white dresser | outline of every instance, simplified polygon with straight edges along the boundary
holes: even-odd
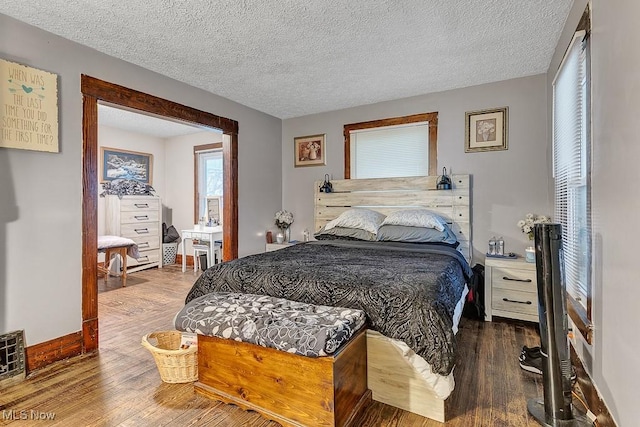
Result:
[[[153,267],[162,267],[161,241],[162,237],[161,218],[161,203],[159,198],[154,196],[124,196],[120,198],[114,195],[107,195],[106,200],[106,213],[105,234],[129,238],[137,243],[140,255],[140,259],[127,258],[127,272],[133,272]]]
[[[485,304],[486,320],[491,321],[494,316],[538,322],[538,308],[537,285],[536,264],[526,262],[521,258],[512,260],[487,257],[485,261]]]

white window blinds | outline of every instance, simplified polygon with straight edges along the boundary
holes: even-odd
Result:
[[[555,189],[555,220],[562,224],[566,283],[568,293],[586,308],[590,284],[590,267],[591,263],[589,183],[590,166],[589,105],[589,84],[587,64],[588,41],[585,37],[585,32],[581,31],[575,35],[555,78],[553,86],[553,150]]]
[[[198,189],[199,207],[198,218],[207,217],[206,206],[206,200],[207,196],[223,196],[223,163],[222,150],[211,150],[209,151],[200,151],[196,153],[198,161]]]
[[[381,127],[373,129],[354,130],[350,132],[350,144],[351,178],[374,178],[412,176],[427,176],[429,169],[429,127],[427,122],[421,122],[404,125]]]

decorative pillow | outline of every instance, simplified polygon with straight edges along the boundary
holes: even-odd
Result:
[[[318,240],[355,240],[376,241],[376,235],[365,230],[355,228],[337,227],[327,230],[324,226],[320,231],[314,234],[314,237]]]
[[[431,228],[435,229],[439,231],[444,231],[444,227],[448,225],[445,220],[438,215],[425,209],[409,209],[405,210],[394,211],[386,217],[381,225],[396,225]]]
[[[378,241],[390,241],[416,243],[427,243],[444,244],[456,248],[459,244],[455,235],[448,226],[445,226],[444,231],[439,231],[434,228],[417,227],[393,225],[383,225],[378,229],[377,238]]]
[[[385,218],[385,215],[369,209],[363,208],[354,208],[346,211],[341,214],[335,219],[326,224],[325,230],[329,230],[335,227],[343,227],[360,229],[365,230],[373,234],[376,234],[379,227]]]

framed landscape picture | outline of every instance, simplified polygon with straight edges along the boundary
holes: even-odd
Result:
[[[118,179],[126,179],[133,180],[152,185],[153,154],[148,153],[144,153],[113,148],[101,147],[102,182],[112,181]]]
[[[465,113],[465,152],[475,152],[501,150],[508,150],[508,107],[494,109],[469,112]]]
[[[319,135],[315,135],[299,137],[294,138],[294,153],[295,157],[294,162],[295,167],[326,165],[325,146],[325,137],[324,133]]]

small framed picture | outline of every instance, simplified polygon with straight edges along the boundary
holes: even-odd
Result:
[[[294,167],[313,166],[326,165],[325,146],[325,134],[321,134],[319,135],[315,135],[299,137],[294,138]]]
[[[470,112],[465,113],[465,152],[476,152],[500,150],[508,150],[508,107]]]
[[[153,155],[149,153],[144,153],[113,148],[101,147],[102,167],[102,178],[101,182],[111,181],[117,179],[126,179],[139,181],[146,184],[152,185]]]

